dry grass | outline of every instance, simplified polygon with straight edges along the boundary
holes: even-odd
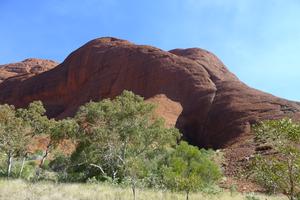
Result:
[[[20,180],[13,180],[9,181],[5,180],[0,180],[0,199],[3,200],[128,200],[133,199],[130,188],[124,188],[111,186],[103,184],[65,184],[43,183],[38,183],[34,184],[25,182]],[[182,193],[173,193],[165,191],[147,190],[138,190],[137,196],[137,200],[185,200],[185,195]],[[216,195],[210,195],[198,193],[191,194],[190,199],[193,200],[241,200],[246,199],[247,194],[242,194],[236,193],[232,195],[228,192],[223,192]],[[262,200],[276,200],[287,199],[281,196],[273,197],[261,195],[254,195]]]

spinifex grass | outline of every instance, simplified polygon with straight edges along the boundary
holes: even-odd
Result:
[[[130,188],[125,188],[104,184],[57,184],[46,182],[39,182],[34,184],[25,182],[20,180],[0,180],[0,199],[3,200],[129,200],[133,198],[132,193]],[[144,189],[138,189],[137,194],[137,200],[185,200],[185,193],[175,193],[168,191]],[[244,194],[236,193],[231,195],[230,192],[225,191],[214,195],[212,195],[201,193],[195,193],[190,195],[190,200],[211,200],[244,200],[251,199],[249,194]],[[262,200],[283,200],[286,198],[282,196],[269,196],[258,194],[255,197]]]

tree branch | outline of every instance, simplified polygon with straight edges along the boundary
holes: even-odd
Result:
[[[100,171],[104,174],[102,175],[105,175],[105,173],[102,167],[98,165],[94,164],[91,164],[89,165],[97,168],[101,170]]]

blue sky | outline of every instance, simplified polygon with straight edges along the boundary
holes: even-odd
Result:
[[[251,86],[271,93],[281,97],[300,101],[300,53],[300,0],[294,0],[25,0],[0,0],[0,64],[8,63],[22,60],[29,57],[46,58],[61,62],[68,54],[88,41],[97,37],[112,36],[126,39],[139,44],[153,45],[165,50],[176,48],[201,47],[213,52],[225,63],[227,67],[243,81]]]

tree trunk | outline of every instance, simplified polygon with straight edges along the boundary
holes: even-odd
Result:
[[[114,182],[116,179],[117,171],[113,170],[113,177],[112,178]]]
[[[9,178],[10,177],[12,165],[13,157],[11,153],[8,153],[7,166],[7,178]]]
[[[45,153],[39,165],[40,168],[42,168],[42,166],[43,166],[46,159],[49,153],[49,152],[51,145],[52,144],[49,144],[46,149]]]
[[[189,190],[187,190],[186,193],[186,200],[189,200]]]
[[[136,200],[136,185],[135,181],[132,181],[132,188],[133,196],[133,200]]]
[[[22,163],[21,168],[19,174],[19,179],[22,175],[22,174],[24,167],[26,159],[26,156],[24,156],[22,160]]]

